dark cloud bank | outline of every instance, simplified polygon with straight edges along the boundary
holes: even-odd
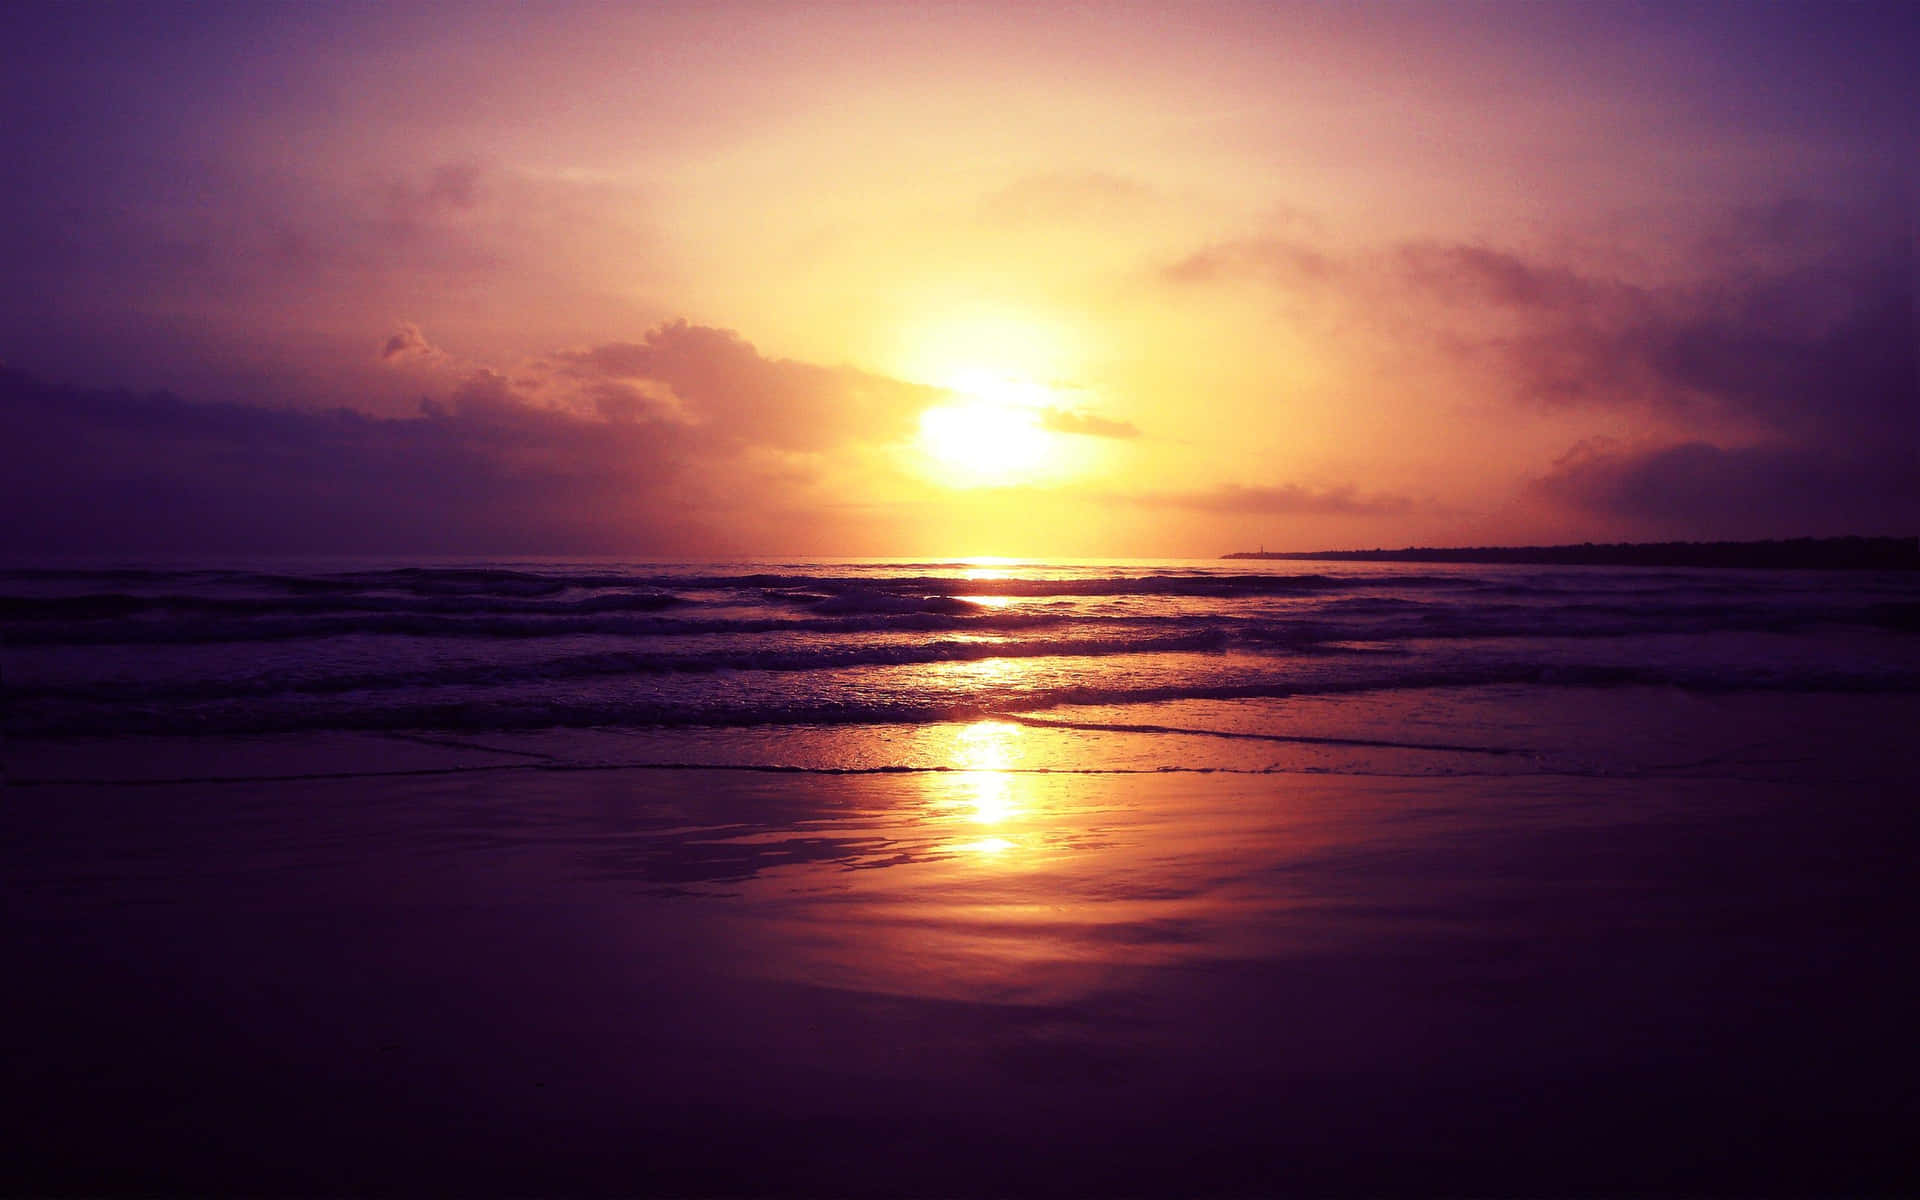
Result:
[[[0,501],[11,516],[0,533],[0,552],[25,556],[86,553],[605,554],[711,555],[738,548],[738,540],[819,528],[806,452],[897,433],[931,394],[928,389],[847,369],[768,359],[734,334],[679,322],[655,329],[644,340],[564,353],[513,376],[478,370],[412,417],[198,402],[169,394],[75,389],[0,370]],[[380,349],[390,362],[443,358],[417,327],[405,324]]]
[[[702,542],[701,518],[681,497],[684,468],[671,443],[646,426],[591,421],[470,393],[429,415],[406,419],[375,418],[346,410],[317,412],[192,402],[164,393],[145,395],[60,388],[12,372],[0,378],[0,500],[13,516],[0,538],[0,551],[18,555],[181,553],[551,554],[696,549]]]
[[[1568,509],[1665,536],[1765,536],[1836,532],[1905,533],[1920,525],[1920,384],[1912,244],[1887,247],[1882,255],[1734,278],[1698,295],[1651,298],[1611,319],[1580,321],[1555,310],[1542,332],[1515,352],[1543,396],[1617,404],[1637,397],[1679,422],[1699,416],[1744,430],[1740,438],[1626,444],[1594,438],[1573,447],[1535,482],[1533,494]]]

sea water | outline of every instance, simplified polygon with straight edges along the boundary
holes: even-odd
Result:
[[[1920,575],[1910,573],[1326,563],[1123,562],[766,561],[715,564],[507,563],[326,569],[57,569],[0,571],[0,643],[5,645],[6,732],[16,736],[287,733],[318,730],[489,732],[564,729],[911,725],[1098,706],[1109,723],[1154,723],[1168,704],[1265,701],[1449,687],[1657,686],[1723,692],[1910,692],[1920,687]]]

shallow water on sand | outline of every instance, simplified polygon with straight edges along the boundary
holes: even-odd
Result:
[[[1901,906],[1912,859],[1913,697],[1783,693],[1704,695],[1674,689],[1474,688],[1285,703],[1204,699],[954,723],[762,731],[633,729],[13,744],[3,826],[11,1010],[0,1038],[15,1115],[8,1191],[727,1193],[1900,1191],[1909,1180],[1898,1134],[1914,1117]]]

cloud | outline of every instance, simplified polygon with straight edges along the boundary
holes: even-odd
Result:
[[[793,546],[819,534],[818,497],[807,475],[786,463],[718,450],[672,422],[566,412],[529,403],[513,379],[480,370],[412,418],[381,418],[347,410],[318,411],[192,402],[173,395],[83,390],[45,384],[19,372],[0,372],[0,504],[12,517],[0,531],[0,553],[41,556],[84,550],[93,553],[669,554],[703,557],[739,549],[741,540]]]
[[[1298,241],[1279,238],[1248,238],[1212,244],[1160,269],[1162,280],[1175,286],[1245,281],[1291,286],[1309,284],[1317,286],[1331,283],[1347,266],[1339,259]]]
[[[587,387],[585,394],[591,400],[593,414],[610,421],[632,422],[671,414],[673,408],[639,386],[615,381],[603,381]]]
[[[1340,319],[1342,342],[1372,361],[1407,363],[1403,369],[1465,373],[1470,387],[1534,409],[1648,412],[1671,425],[1721,437],[1734,425],[1751,438],[1767,436],[1860,446],[1892,436],[1912,444],[1920,402],[1920,369],[1916,357],[1914,246],[1908,217],[1898,205],[1794,202],[1730,211],[1688,246],[1666,247],[1652,265],[1621,249],[1588,249],[1579,260],[1485,244],[1407,241],[1331,254],[1292,238],[1261,237],[1216,243],[1161,268],[1162,283],[1183,288],[1240,282],[1269,287],[1297,315],[1313,306]]]
[[[1529,261],[1519,255],[1480,245],[1432,243],[1406,243],[1394,249],[1391,270],[1407,285],[1450,304],[1488,304],[1536,310],[1563,311],[1592,304],[1609,289],[1566,268]]]
[[[942,398],[940,390],[846,367],[828,367],[791,360],[767,358],[733,331],[679,321],[656,326],[639,342],[613,342],[549,355],[537,366],[557,377],[603,386],[610,382],[665,387],[676,398],[686,419],[708,439],[726,445],[759,445],[811,452],[850,442],[885,442],[911,433],[920,412]]]
[[[1103,417],[1080,410],[1048,408],[1041,411],[1040,427],[1048,432],[1118,439],[1133,439],[1141,436],[1141,431],[1132,423]]]
[[[392,364],[425,361],[429,362],[443,360],[446,356],[440,349],[431,344],[418,326],[404,321],[383,345],[380,354],[382,361]]]
[[[1645,319],[1618,341],[1621,352],[1640,355],[1653,373],[1685,394],[1703,396],[1776,430],[1825,441],[1905,435],[1911,442],[1920,426],[1920,359],[1916,359],[1915,297],[1910,249],[1906,261],[1863,262],[1804,269],[1782,277],[1742,281],[1711,302],[1665,320]]]
[[[1749,431],[1829,442],[1912,436],[1911,414],[1920,403],[1920,369],[1915,360],[1915,301],[1911,248],[1880,242],[1768,269],[1732,264],[1693,284],[1643,288],[1595,280],[1509,256],[1440,278],[1424,268],[1414,274],[1423,295],[1464,306],[1467,315],[1455,328],[1447,349],[1457,362],[1478,364],[1507,382],[1514,399],[1544,407],[1645,408],[1673,421],[1736,421]],[[1467,325],[1496,303],[1512,321],[1501,331],[1478,335]]]
[[[11,361],[51,378],[138,385],[160,379],[200,394],[242,399],[264,378],[305,404],[343,395],[404,395],[405,384],[380,368],[407,359],[349,356],[351,343],[369,340],[369,314],[400,312],[466,347],[509,341],[518,355],[596,330],[655,318],[657,310],[621,298],[643,294],[672,269],[651,224],[653,209],[638,185],[456,158],[342,169],[314,160],[271,170],[216,154],[176,161],[141,153],[104,159],[92,187],[76,176],[0,192],[0,258],[8,262],[12,287],[0,290],[0,329],[40,331],[28,347],[10,347]]]
[[[1836,534],[1910,534],[1920,523],[1920,460],[1896,447],[1870,451],[1849,451],[1777,441],[1727,449],[1701,440],[1664,444],[1635,444],[1592,438],[1574,446],[1529,486],[1532,498],[1561,513],[1634,537],[1736,538]]]
[[[1246,283],[1317,295],[1330,302],[1375,315],[1382,310],[1402,312],[1413,324],[1429,329],[1450,325],[1461,316],[1502,309],[1538,318],[1589,312],[1616,299],[1623,291],[1618,284],[1585,276],[1567,266],[1536,261],[1520,253],[1482,244],[1410,240],[1350,251],[1325,250],[1295,237],[1263,236],[1217,242],[1161,267],[1160,281],[1177,287]]]
[[[1133,503],[1155,507],[1172,507],[1220,514],[1273,515],[1388,516],[1406,514],[1415,508],[1413,501],[1405,496],[1362,493],[1350,485],[1317,490],[1297,484],[1250,486],[1229,484],[1203,491],[1140,494],[1123,497]]]
[[[1405,241],[1331,254],[1285,235],[1220,242],[1162,267],[1161,283],[1179,289],[1249,283],[1272,291],[1275,319],[1313,319],[1361,359],[1384,364],[1425,386],[1494,399],[1524,420],[1642,429],[1636,441],[1588,437],[1519,488],[1519,500],[1538,525],[1578,536],[1740,538],[1852,533],[1909,534],[1920,522],[1920,366],[1913,242],[1906,209],[1867,196],[1742,207],[1678,236],[1653,236],[1643,258],[1618,247],[1587,247],[1578,255],[1463,242]],[[1160,498],[1214,511],[1335,512],[1354,496],[1281,486]],[[1359,508],[1403,512],[1391,499],[1361,498]]]

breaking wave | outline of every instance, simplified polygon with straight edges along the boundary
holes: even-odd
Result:
[[[961,563],[704,566],[414,567],[336,572],[116,569],[0,571],[0,632],[7,732],[24,735],[294,731],[302,729],[517,729],[559,726],[830,724],[946,720],[1081,704],[1138,705],[1185,699],[1248,699],[1414,687],[1659,685],[1697,690],[1920,691],[1920,592],[1912,573],[1749,572],[1476,566],[1270,574],[1187,567],[1094,568],[1043,564],[989,571]]]

